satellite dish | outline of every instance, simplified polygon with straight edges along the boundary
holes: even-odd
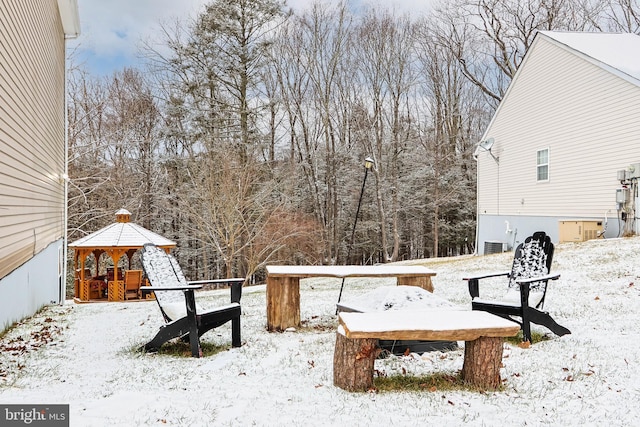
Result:
[[[493,137],[491,137],[486,140],[480,142],[478,145],[474,154],[474,158],[478,159],[477,158],[479,148],[480,149],[489,153],[489,154],[498,164],[498,158],[494,156],[494,155],[491,151],[492,146],[493,146],[495,141]]]
[[[480,147],[486,151],[490,151],[494,143],[494,139],[495,138],[491,137],[486,140],[480,142]]]

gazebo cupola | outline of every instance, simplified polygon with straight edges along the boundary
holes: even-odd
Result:
[[[126,223],[130,222],[131,213],[127,210],[123,208],[116,212],[116,222],[121,223]]]

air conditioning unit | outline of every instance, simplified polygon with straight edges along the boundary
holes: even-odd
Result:
[[[484,254],[486,255],[491,254],[500,253],[504,251],[504,243],[499,241],[485,241],[484,244]]]
[[[581,242],[597,238],[603,229],[602,225],[602,221],[584,220],[561,220],[559,223],[559,243],[570,242]]]

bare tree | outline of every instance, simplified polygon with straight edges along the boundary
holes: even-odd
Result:
[[[341,170],[347,153],[349,105],[350,75],[347,64],[350,46],[349,42],[351,19],[344,4],[331,8],[325,5],[315,4],[311,8],[282,28],[272,54],[276,58],[275,66],[282,93],[282,100],[286,113],[290,145],[289,156],[294,165],[293,170],[300,174],[304,191],[298,190],[303,203],[308,204],[318,220],[323,224],[325,234],[323,240],[327,244],[325,262],[333,263],[337,261],[347,228],[341,218],[341,192],[344,187],[339,183],[343,177]]]
[[[114,220],[114,213],[121,207],[127,207],[144,226],[151,228],[154,202],[153,198],[157,191],[154,170],[159,119],[159,113],[148,85],[137,70],[127,69],[105,78],[93,78],[79,68],[71,72],[68,86],[69,94],[69,167],[71,182],[69,196],[70,227],[73,235],[91,232]]]
[[[598,27],[608,31],[621,32],[626,32],[640,34],[640,3],[636,0],[602,0],[602,7],[599,19],[595,24],[602,22]]]
[[[422,72],[421,86],[424,96],[422,100],[426,108],[416,111],[422,119],[419,136],[428,164],[424,188],[428,190],[424,196],[433,219],[426,229],[432,240],[432,252],[434,256],[448,253],[450,249],[460,245],[460,237],[470,239],[473,235],[473,227],[468,225],[473,222],[475,203],[475,193],[473,187],[475,180],[473,164],[471,156],[475,140],[481,134],[482,122],[478,123],[478,114],[481,110],[474,100],[478,98],[473,85],[465,78],[455,56],[442,41],[441,29],[433,21],[423,20],[418,24],[417,51],[418,63]],[[455,227],[462,222],[467,224],[465,228]]]
[[[354,122],[361,127],[358,137],[358,143],[362,145],[364,152],[375,156],[376,164],[373,171],[375,177],[379,239],[379,249],[382,253],[382,261],[395,261],[398,256],[400,244],[399,223],[399,178],[402,164],[401,159],[408,141],[407,120],[407,101],[414,78],[412,69],[413,51],[413,38],[411,20],[406,16],[398,18],[388,12],[372,10],[360,22],[354,36],[356,41],[354,50],[357,58],[356,65],[360,79],[357,83],[361,111],[366,113],[366,120]]]
[[[563,30],[578,31],[591,29],[589,17],[593,16],[597,6],[588,1],[556,0],[456,0],[451,2],[442,0],[436,9],[441,37],[441,44],[448,46],[460,65],[462,72],[474,84],[479,87],[495,107],[503,97],[507,87],[531,44],[537,30]]]

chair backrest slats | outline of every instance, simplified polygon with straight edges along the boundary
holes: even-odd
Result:
[[[142,280],[142,270],[125,270],[125,290],[139,290]]]
[[[186,286],[187,282],[181,269],[176,259],[162,249],[152,244],[145,244],[142,250],[143,254],[141,258],[144,270],[151,286]],[[154,292],[157,301],[161,308],[165,305],[177,303],[185,305],[185,300],[184,293],[178,289],[173,291],[158,291]]]
[[[550,237],[543,232],[536,232],[517,247],[515,253],[509,283],[509,288],[518,288],[517,279],[528,278],[536,276],[546,275],[550,273],[554,249],[554,245],[551,241]],[[533,291],[546,292],[546,281],[532,283],[530,289]]]

